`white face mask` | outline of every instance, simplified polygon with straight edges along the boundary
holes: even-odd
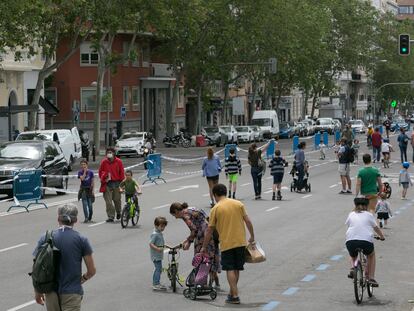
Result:
[[[107,156],[110,160],[111,159],[113,158],[113,154],[112,153],[108,153]]]

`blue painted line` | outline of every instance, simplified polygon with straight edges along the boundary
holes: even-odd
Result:
[[[260,310],[265,311],[270,311],[275,309],[280,303],[279,301],[270,301],[268,304],[264,305],[262,309]]]
[[[343,255],[335,255],[331,257],[330,260],[335,261],[337,261],[343,258]]]
[[[296,287],[291,287],[289,288],[282,293],[282,295],[289,296],[294,294],[300,289]]]
[[[321,264],[320,266],[315,269],[318,271],[322,271],[326,270],[329,266],[329,264]]]
[[[300,281],[305,282],[309,282],[313,281],[316,277],[316,275],[310,274],[307,275]]]

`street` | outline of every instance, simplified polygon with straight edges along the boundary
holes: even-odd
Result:
[[[98,274],[84,285],[83,310],[125,311],[136,310],[217,310],[221,309],[236,310],[356,310],[361,308],[355,301],[352,281],[346,277],[349,269],[348,256],[345,246],[346,217],[353,207],[353,195],[340,195],[338,165],[335,161],[333,151],[329,148],[326,160],[319,160],[319,151],[313,151],[313,138],[307,138],[306,156],[311,166],[309,181],[312,187],[312,193],[290,193],[292,155],[292,140],[281,140],[279,146],[289,163],[283,182],[282,201],[272,201],[272,178],[268,168],[263,181],[262,199],[255,201],[250,170],[246,160],[248,145],[242,143],[239,155],[242,160],[243,171],[238,183],[237,198],[243,202],[254,226],[256,239],[265,250],[267,259],[263,264],[245,264],[245,271],[241,273],[239,285],[241,305],[234,306],[223,303],[229,290],[224,272],[220,274],[221,289],[216,300],[212,301],[209,296],[201,297],[194,301],[184,298],[180,286],[177,293],[168,292],[153,292],[151,288],[153,265],[150,260],[148,240],[153,230],[153,221],[156,216],[165,216],[169,222],[163,234],[167,244],[174,245],[183,241],[190,233],[184,222],[169,215],[169,207],[172,202],[180,201],[209,212],[209,202],[207,182],[200,174],[201,161],[184,162],[163,160],[164,177],[168,183],[145,184],[140,201],[142,211],[138,226],[122,229],[119,220],[112,224],[105,223],[106,217],[104,202],[102,196],[97,196],[94,206],[93,223],[82,224],[83,211],[75,193],[59,196],[48,194],[45,201],[49,208],[35,208],[28,213],[14,208],[10,213],[5,213],[11,202],[0,203],[0,266],[0,309],[10,311],[22,310],[27,311],[46,310],[34,302],[31,280],[27,273],[31,270],[32,252],[40,236],[48,229],[57,228],[57,206],[62,203],[73,202],[79,206],[79,216],[74,228],[90,239]],[[398,185],[399,152],[397,147],[391,158],[391,168],[381,170],[387,177],[382,180],[390,182],[393,191],[389,202],[394,215],[384,233],[387,240],[375,242],[377,258],[376,280],[381,284],[375,289],[373,298],[364,297],[362,308],[366,310],[411,310],[413,306],[408,301],[414,298],[414,275],[411,258],[414,254],[412,246],[412,220],[414,216],[414,192],[410,188],[408,192],[409,200],[401,201]],[[166,156],[180,160],[204,157],[206,148],[160,148],[156,151]],[[179,262],[179,272],[185,280],[192,268],[193,247],[188,251],[180,251]],[[359,154],[359,165],[351,165],[352,189],[355,192],[355,177],[362,162],[362,154],[367,151],[364,135],[360,135],[361,147]],[[134,176],[141,182],[145,181],[143,165],[133,168]],[[78,179],[72,178],[67,189],[76,193],[79,186]],[[125,167],[142,162],[142,158],[123,159]],[[163,273],[161,283],[168,284],[167,274]],[[228,185],[223,171],[219,181]],[[397,146],[396,139],[392,136],[390,144]],[[165,254],[163,267],[169,262]],[[224,161],[224,153],[220,151],[219,156]],[[97,164],[92,164],[90,168],[97,170]],[[411,149],[408,156],[412,158]]]

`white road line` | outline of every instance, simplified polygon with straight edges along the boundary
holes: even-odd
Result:
[[[289,188],[285,186],[282,186],[281,189],[284,190],[288,190]]]
[[[306,199],[307,198],[312,197],[312,194],[309,194],[304,196],[303,195],[302,199]]]
[[[6,248],[2,249],[0,249],[0,253],[4,252],[17,248],[28,245],[28,243],[22,243],[20,244]]]
[[[190,189],[199,188],[199,185],[198,184],[196,185],[181,186],[178,188],[169,190],[169,192],[174,192]]]
[[[273,192],[272,191],[274,190],[268,190],[263,193],[266,194]]]
[[[35,304],[36,302],[37,301],[33,300],[31,301],[30,301],[20,305],[7,310],[8,311],[16,311],[24,308],[31,305]]]
[[[245,187],[246,186],[251,185],[251,183],[244,183],[246,184],[242,184],[241,187]]]
[[[266,212],[273,211],[271,210],[279,209],[279,207],[272,207],[274,208],[270,208],[266,210]]]
[[[103,222],[99,222],[94,224],[88,225],[88,227],[93,227],[101,225],[107,222],[105,221],[101,221]]]
[[[329,188],[333,188],[339,186],[336,184],[334,184],[329,187]]]
[[[208,193],[202,195],[203,197],[207,197],[211,195]]]
[[[170,206],[170,204],[165,204],[160,206],[154,207],[151,209],[156,210],[164,208]]]
[[[271,179],[273,178],[273,176],[269,176],[265,178],[268,179],[266,180]]]

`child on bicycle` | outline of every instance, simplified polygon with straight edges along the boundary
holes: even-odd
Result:
[[[384,168],[389,168],[390,154],[393,150],[392,146],[393,145],[389,144],[389,139],[385,137],[381,145],[381,150],[383,157]]]
[[[125,173],[125,179],[121,182],[119,186],[120,188],[120,192],[125,192],[125,198],[126,204],[130,198],[133,200],[135,205],[137,206],[138,204],[138,200],[137,195],[141,194],[142,192],[141,188],[137,181],[133,178],[133,174],[131,170],[127,170]]]
[[[367,266],[369,283],[374,287],[378,287],[378,282],[374,279],[375,275],[375,256],[373,238],[373,231],[375,231],[382,241],[385,239],[383,234],[379,227],[378,227],[374,217],[367,209],[369,201],[368,199],[358,197],[354,199],[355,209],[349,214],[345,223],[348,227],[346,234],[346,247],[350,256],[351,269],[348,275],[349,278],[353,278],[354,269],[353,269],[355,260],[358,255],[358,249],[362,249],[363,253],[367,256],[368,262]]]
[[[150,253],[151,259],[154,265],[153,280],[152,290],[156,291],[165,291],[166,287],[160,284],[161,275],[162,271],[162,263],[164,250],[165,240],[164,242],[163,232],[168,223],[165,217],[159,217],[161,216],[155,218],[154,223],[154,230],[150,237],[150,244],[149,242],[150,249]]]
[[[380,228],[387,226],[387,221],[392,214],[391,211],[389,202],[387,200],[387,195],[385,192],[381,192],[383,193],[380,193],[380,199],[377,204],[375,212],[377,213],[377,220],[379,224]],[[384,220],[384,224],[383,226],[383,222]]]
[[[403,162],[402,165],[403,169],[400,171],[399,178],[399,186],[401,186],[403,187],[401,199],[404,200],[406,200],[406,196],[409,186],[413,186],[412,185],[411,177],[408,171],[408,169],[410,165],[408,162]]]
[[[241,175],[242,168],[240,160],[235,153],[235,148],[231,148],[229,151],[229,155],[230,156],[225,159],[225,172],[226,176],[229,180],[229,190],[228,197],[231,198],[235,199],[235,195],[237,186],[238,175]],[[231,191],[231,190],[233,190],[233,195]]]

